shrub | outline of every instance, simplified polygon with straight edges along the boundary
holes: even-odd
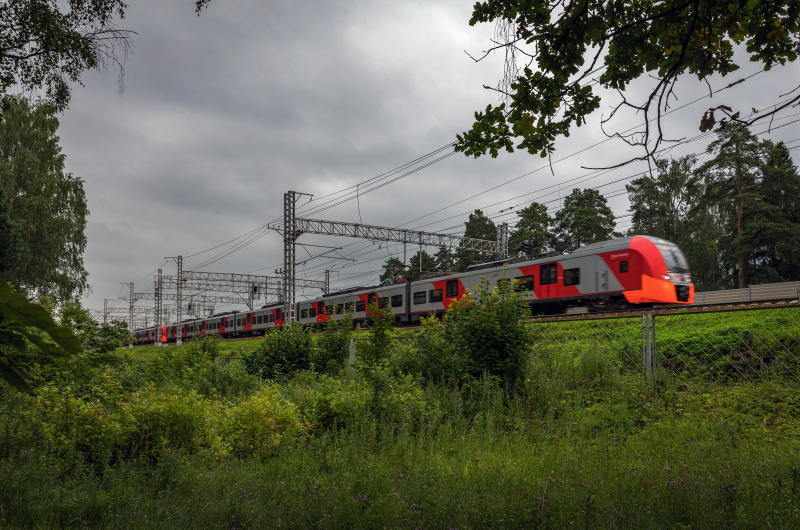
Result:
[[[350,314],[346,318],[339,321],[331,319],[326,323],[324,331],[317,338],[312,360],[315,371],[332,374],[337,374],[341,372],[345,361],[348,357],[349,349],[349,344],[352,333],[352,319]]]
[[[390,307],[380,307],[375,304],[371,304],[368,309],[372,314],[370,321],[370,331],[369,339],[362,349],[362,358],[363,362],[370,364],[376,363],[387,356],[391,345],[391,340],[393,327],[395,320]]]
[[[237,456],[253,455],[258,456],[267,456],[272,454],[283,444],[293,445],[306,437],[308,428],[301,420],[297,407],[281,398],[276,386],[264,385],[256,393],[225,411],[222,429],[223,440]]]
[[[215,363],[211,384],[215,392],[224,397],[230,398],[247,395],[256,390],[261,382],[260,378],[247,372],[243,362],[239,359],[224,363]]]
[[[101,464],[109,459],[119,440],[121,429],[120,423],[100,402],[83,399],[72,394],[69,388],[58,388],[51,386],[39,387],[38,395],[27,399],[27,407],[18,410],[31,433],[47,451],[67,461],[82,459],[90,463]]]
[[[310,369],[310,356],[312,345],[312,340],[309,329],[304,328],[301,324],[294,322],[288,326],[272,330],[265,336],[264,340],[245,357],[245,365],[248,372],[269,379],[283,378],[295,372]]]
[[[212,414],[211,403],[192,391],[185,394],[172,394],[159,392],[151,386],[131,395],[128,401],[122,404],[120,412],[121,436],[121,445],[125,455],[133,458],[142,457],[154,462],[164,449],[174,449],[192,453],[207,445]]]
[[[430,403],[426,398],[422,389],[412,376],[406,375],[388,379],[388,387],[384,393],[380,402],[380,415],[384,422],[392,425],[399,430],[414,430],[424,425],[434,423],[442,415],[440,409],[436,403]]]
[[[334,377],[327,375],[318,376],[311,374],[307,377],[302,377],[294,379],[287,390],[292,399],[298,406],[304,418],[313,428],[330,429],[338,430],[347,427],[352,427],[370,416],[369,406],[372,398],[372,389],[366,381],[361,378],[349,379]]]
[[[464,370],[475,378],[485,373],[500,378],[507,387],[516,384],[522,377],[525,358],[529,348],[529,332],[523,320],[527,313],[526,305],[514,291],[510,281],[500,281],[494,289],[488,289],[488,281],[484,279],[472,296],[465,295],[462,299],[453,302],[444,318],[445,342],[456,352],[464,356]]]
[[[421,375],[428,382],[439,384],[460,379],[464,371],[464,357],[446,341],[444,324],[434,316],[421,319],[421,329],[414,333],[410,343],[400,342],[394,345],[392,357],[393,364],[402,372]]]

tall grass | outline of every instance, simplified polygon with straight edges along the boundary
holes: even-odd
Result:
[[[0,385],[0,527],[21,528],[101,527],[118,528],[205,528],[322,527],[331,528],[612,527],[621,528],[796,527],[800,526],[800,385],[794,378],[724,379],[676,377],[666,371],[649,383],[625,362],[618,348],[581,341],[588,324],[553,327],[563,336],[546,340],[536,336],[525,347],[513,386],[503,374],[488,370],[472,376],[457,372],[465,360],[443,339],[445,323],[429,321],[423,330],[401,341],[391,341],[350,375],[338,368],[346,342],[332,331],[319,351],[303,352],[318,370],[280,371],[279,381],[267,381],[246,372],[247,359],[228,360],[223,346],[212,340],[163,349],[144,362],[123,354],[115,360],[84,357],[42,370],[35,395],[28,396]],[[729,329],[733,323],[718,322],[707,329]],[[624,321],[617,322],[619,333],[633,332]]]

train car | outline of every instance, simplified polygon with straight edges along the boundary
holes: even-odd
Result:
[[[411,308],[408,319],[416,323],[421,315],[445,312],[452,301],[459,298],[486,279],[491,288],[503,279],[515,280],[515,289],[529,302],[534,313],[556,314],[565,312],[569,306],[587,306],[590,310],[623,309],[632,305],[646,306],[654,304],[691,304],[695,293],[690,271],[683,253],[674,243],[648,236],[631,236],[623,238],[587,245],[569,254],[467,271],[463,273],[414,282],[411,287]]]
[[[326,295],[321,299],[298,303],[298,322],[307,325],[318,326],[329,320],[342,320],[349,314],[356,323],[364,322],[374,316],[370,310],[370,306],[377,305],[382,308],[389,308],[398,323],[407,323],[407,310],[406,306],[407,294],[406,282],[397,285],[354,288]]]
[[[467,271],[387,286],[360,287],[325,295],[319,298],[298,303],[295,308],[298,322],[310,326],[320,326],[329,320],[340,320],[351,314],[354,322],[368,321],[373,315],[369,309],[373,304],[390,309],[397,323],[417,323],[422,316],[444,313],[452,303],[485,281],[491,289],[502,281],[513,281],[515,290],[529,303],[533,313],[559,314],[574,306],[588,307],[590,311],[619,310],[633,306],[645,307],[654,304],[691,304],[695,296],[689,267],[684,255],[674,243],[654,237],[637,235],[586,245],[568,254],[518,262],[511,261],[479,265]],[[209,334],[218,334],[224,337],[261,334],[285,324],[283,304],[272,304],[253,311],[226,313],[203,319],[185,321],[180,325],[183,339]],[[160,331],[152,327],[134,332],[136,344],[146,344],[160,340]],[[176,333],[174,324],[168,334],[172,341]]]

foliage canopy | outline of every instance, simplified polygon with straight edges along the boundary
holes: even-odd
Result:
[[[82,71],[116,65],[122,74],[123,62],[129,50],[128,38],[133,32],[115,27],[117,22],[125,17],[127,3],[123,0],[70,0],[65,2],[54,0],[1,0],[0,5],[0,94],[6,94],[10,88],[18,87],[27,92],[44,90],[43,97],[61,111],[70,103],[70,82],[79,82]],[[196,0],[195,9],[198,14],[211,0]]]
[[[83,254],[86,244],[85,229],[88,212],[82,180],[65,171],[65,157],[61,150],[56,132],[58,127],[55,107],[48,104],[35,105],[22,98],[5,97],[0,115],[0,226],[2,243],[8,246],[1,250],[0,273],[17,288],[29,296],[49,296],[60,302],[68,300],[83,292],[87,285],[87,274],[83,265]]]
[[[659,117],[674,97],[674,88],[681,75],[703,80],[714,74],[728,74],[738,69],[734,56],[734,47],[744,47],[750,61],[762,63],[765,69],[796,60],[800,49],[800,5],[794,0],[699,0],[677,1],[655,0],[559,0],[554,2],[511,0],[485,0],[474,4],[470,25],[486,22],[497,22],[499,38],[480,60],[498,49],[506,52],[506,75],[497,88],[505,102],[476,113],[472,128],[458,136],[456,150],[475,157],[487,154],[496,157],[500,150],[513,151],[515,147],[545,157],[551,154],[559,137],[568,136],[572,125],[582,125],[600,105],[599,88],[619,91],[623,99],[615,111],[624,108],[642,111],[644,125],[632,135],[621,137],[632,144],[645,146],[650,157],[663,140]],[[641,103],[629,102],[624,95],[632,82],[649,75],[655,78],[655,85]],[[760,114],[745,123],[750,124],[800,100],[800,94],[794,93],[771,112]],[[701,126],[706,130],[714,125],[713,113],[705,115]],[[727,108],[728,118],[741,121],[740,112]],[[526,63],[521,69],[517,63],[520,58]]]

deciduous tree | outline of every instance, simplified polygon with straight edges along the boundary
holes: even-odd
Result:
[[[34,105],[22,98],[5,97],[0,118],[0,197],[4,203],[0,207],[0,219],[4,232],[0,238],[15,247],[3,251],[4,259],[0,263],[0,273],[17,288],[30,297],[50,296],[59,301],[69,300],[83,292],[87,285],[87,274],[83,265],[83,253],[86,243],[84,232],[88,213],[82,180],[65,171],[63,154],[56,133],[58,126],[54,107],[49,104]]]
[[[675,86],[681,77],[690,78],[694,85],[715,74],[729,74],[739,68],[734,59],[735,46],[751,61],[761,63],[766,68],[796,60],[800,49],[800,4],[795,0],[638,0],[558,0],[554,1],[484,0],[474,4],[470,25],[487,22],[497,23],[496,39],[480,60],[495,51],[506,52],[505,75],[495,89],[505,101],[476,113],[472,128],[458,136],[456,149],[473,156],[523,149],[544,157],[554,152],[556,139],[569,134],[572,125],[581,126],[600,105],[599,89],[616,90],[623,96],[617,108],[639,111],[643,126],[622,139],[646,149],[641,158],[651,157],[663,141],[660,115],[675,99]],[[765,105],[762,101],[745,104],[741,110],[732,105],[716,107],[731,119],[752,123],[800,101],[800,92],[794,91],[774,109],[745,119],[742,111]],[[629,87],[635,80],[653,77],[652,87],[638,102]],[[715,117],[712,110],[702,117],[701,127],[704,131],[714,126]]]
[[[60,111],[68,105],[70,98],[70,82],[79,82],[81,73],[88,69],[104,68],[110,65],[118,65],[121,76],[124,59],[128,52],[130,31],[118,28],[116,24],[125,17],[127,2],[120,0],[0,0],[0,94],[6,94],[9,89],[20,88],[27,92],[43,90],[43,96]],[[195,0],[195,9],[198,14],[211,0]]]

